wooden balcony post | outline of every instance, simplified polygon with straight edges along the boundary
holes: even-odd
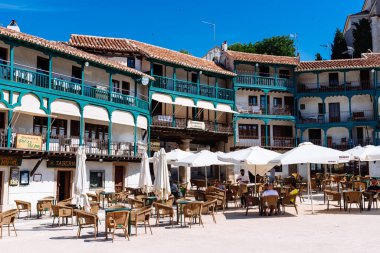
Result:
[[[136,101],[137,96],[137,92],[138,86],[137,88],[137,83],[136,79],[132,79],[134,80],[134,93],[135,101]]]
[[[173,112],[172,117],[172,127],[175,127],[176,125],[175,109],[175,104],[172,104],[172,114]]]
[[[112,98],[113,86],[112,78],[113,76],[112,72],[109,72],[109,101],[112,102]]]
[[[81,75],[81,94],[83,97],[84,93],[85,77],[85,64],[83,63],[81,67],[82,72]]]
[[[327,129],[323,129],[324,133],[324,137],[323,144],[324,147],[327,147]]]
[[[219,98],[219,94],[218,93],[219,89],[218,88],[218,80],[216,76],[215,79],[215,93],[214,97],[217,98]]]
[[[173,67],[173,77],[172,75],[173,81],[173,90],[176,91],[177,90],[176,87],[176,67]]]
[[[83,141],[84,135],[84,127],[85,129],[84,120],[84,110],[82,106],[81,105],[80,112],[80,130],[79,143],[81,147],[84,143]]]
[[[49,70],[48,85],[49,89],[51,89],[52,83],[52,63],[53,57],[50,53],[49,56]]]
[[[197,79],[197,95],[200,95],[200,76],[201,76],[200,72],[198,72]]]
[[[50,145],[51,129],[51,123],[52,125],[51,118],[51,104],[50,100],[48,100],[47,107],[48,114],[47,117],[47,124],[46,141],[46,151],[50,151]]]
[[[7,148],[11,148],[11,144],[12,132],[12,128],[11,123],[12,125],[13,112],[12,110],[8,110],[8,119],[7,136]]]
[[[265,120],[265,144],[267,148],[269,143],[268,136],[268,124]]]
[[[134,155],[136,158],[137,154],[137,117],[139,116],[135,115],[135,119],[134,122],[135,120],[134,125],[135,123],[134,130]]]
[[[214,111],[214,129],[216,133],[217,131],[217,111]]]
[[[112,121],[112,115],[110,112],[109,117],[108,133],[108,155],[112,155],[112,149],[111,151],[112,143],[112,124],[113,126]]]
[[[14,79],[14,47],[15,49],[14,45],[10,45],[10,80],[13,81]]]
[[[275,71],[274,76],[274,85],[277,86],[278,84],[278,67],[276,66],[274,66],[274,73]]]

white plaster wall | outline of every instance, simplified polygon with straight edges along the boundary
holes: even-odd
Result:
[[[369,176],[374,177],[380,177],[380,162],[378,161],[377,160],[375,164],[374,162],[369,162]]]
[[[112,140],[118,142],[133,142],[134,140],[134,127],[132,126],[123,125],[119,124],[113,124],[112,127]]]
[[[95,67],[90,65],[90,66],[84,68],[85,72],[85,82],[87,85],[96,86],[101,86],[108,87],[109,85],[109,75],[106,71],[106,70]]]
[[[367,116],[367,114],[372,116],[373,114],[373,102],[370,101],[372,100],[370,95],[356,95],[358,96],[353,96],[351,100],[351,108],[352,112],[358,112],[365,111],[365,115]]]
[[[128,187],[137,188],[139,183],[140,169],[140,164],[138,163],[128,163],[126,175],[127,175],[126,186]]]
[[[21,47],[16,47],[14,53],[14,60],[16,64],[27,66],[33,68],[31,69],[36,69],[37,65],[37,56],[42,56],[40,57],[48,58],[49,57],[41,52],[28,48],[20,46]]]
[[[72,66],[82,67],[81,66],[81,65],[73,61],[62,58],[55,57],[52,61],[52,68],[54,73],[57,73],[61,75],[65,75],[66,77],[63,79],[69,80],[71,79],[72,71]]]
[[[104,191],[109,192],[114,192],[114,177],[113,166],[112,162],[102,162],[88,161],[86,162],[87,176],[87,182],[86,191],[93,192],[95,191],[93,189],[89,190],[89,182],[90,172],[91,170],[104,171],[105,173],[105,184]]]
[[[322,99],[321,98],[313,97],[306,97],[302,98],[301,98],[298,103],[299,104],[298,109],[301,113],[302,116],[304,116],[312,114],[318,114],[318,103],[322,103]],[[305,109],[303,110],[300,109],[300,104],[304,104],[305,105]]]
[[[342,138],[346,138],[347,142],[348,141],[349,135],[348,129],[347,128],[339,127],[332,127],[334,128],[329,128],[327,131],[327,137],[332,137],[332,143],[340,144]]]

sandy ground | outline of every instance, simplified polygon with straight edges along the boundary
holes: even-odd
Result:
[[[285,215],[263,217],[258,215],[257,209],[251,209],[246,217],[245,212],[242,208],[231,208],[216,215],[217,224],[213,223],[211,217],[204,215],[204,228],[194,224],[193,228],[176,226],[172,228],[163,222],[159,227],[153,226],[153,235],[144,233],[144,229],[140,226],[138,236],[133,234],[129,242],[120,236],[115,236],[115,241],[105,241],[104,228],[104,211],[100,213],[102,223],[99,236],[95,241],[92,235],[92,229],[84,230],[82,238],[76,240],[77,227],[71,226],[52,227],[52,220],[49,216],[42,219],[18,219],[16,225],[18,234],[16,238],[12,232],[10,238],[4,229],[3,238],[0,242],[0,252],[46,252],[53,253],[68,252],[72,253],[79,252],[120,252],[124,250],[135,253],[142,252],[210,252],[271,252],[275,251],[284,252],[377,252],[379,246],[378,231],[378,225],[380,221],[380,210],[364,211],[361,214],[356,206],[350,213],[343,211],[339,211],[339,207],[332,207],[328,213],[322,200],[315,201],[315,214],[311,215],[311,204],[298,204],[300,214],[296,215],[294,208],[287,207]],[[155,223],[152,218],[151,224]]]

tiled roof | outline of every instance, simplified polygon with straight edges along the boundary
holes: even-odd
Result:
[[[140,50],[136,46],[129,42],[129,40],[121,38],[114,38],[106,37],[92,36],[72,34],[68,43],[72,46],[85,50],[104,51],[110,52],[127,53],[140,53]]]
[[[261,54],[256,54],[250,53],[240,52],[229,50],[225,52],[225,53],[230,56],[235,60],[237,61],[250,62],[256,63],[275,64],[279,64],[296,66],[300,63],[298,62],[300,61],[298,57],[278,56]]]
[[[362,54],[362,58],[346,59],[334,60],[312,61],[305,61],[300,63],[296,70],[298,72],[318,71],[331,70],[338,70],[355,69],[359,69],[380,68],[380,54],[372,53],[366,53]]]
[[[104,57],[91,54],[70,46],[65,43],[59,42],[51,41],[31,35],[25,33],[17,32],[13,30],[1,27],[0,28],[0,37],[4,37],[15,40],[19,41],[33,44],[39,47],[61,53],[79,58],[83,60],[121,71],[140,76],[146,76],[153,80],[153,77],[152,77],[132,68],[130,68],[122,64],[112,60],[109,60]]]
[[[187,68],[230,76],[235,76],[234,73],[226,70],[211,61],[185,54],[172,50],[137,41],[128,39],[120,39],[100,37],[84,35],[72,35],[69,44],[75,46],[79,44],[81,49],[90,48],[93,50],[108,50],[112,52],[120,52],[122,46],[127,45],[127,50],[136,50],[132,52],[139,52],[148,58],[178,65]]]

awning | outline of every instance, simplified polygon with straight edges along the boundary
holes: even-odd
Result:
[[[109,122],[109,120],[108,111],[104,108],[96,106],[90,105],[88,105],[84,107],[83,115],[85,119],[91,119],[96,120]]]
[[[125,125],[131,126],[135,126],[134,122],[134,118],[132,114],[128,112],[120,111],[114,111],[111,118],[112,122],[113,123]]]
[[[193,100],[189,98],[177,97],[175,100],[175,104],[177,105],[191,107],[196,107],[194,102]]]
[[[174,104],[173,100],[172,100],[171,96],[163,94],[158,93],[154,93],[153,95],[152,93],[152,100],[158,101],[158,102],[170,104]]]
[[[80,117],[81,116],[79,107],[74,102],[61,100],[55,100],[51,105],[51,113],[53,113],[67,115],[78,117]]]
[[[145,129],[145,131],[148,127],[148,122],[146,117],[142,116],[139,115],[137,118],[137,127],[140,128]]]
[[[216,108],[215,110],[217,111],[229,113],[239,113],[237,112],[232,110],[230,105],[224,104],[217,104]]]
[[[215,110],[215,109],[214,105],[210,102],[205,101],[201,100],[197,102],[197,107],[200,108],[210,110]]]

